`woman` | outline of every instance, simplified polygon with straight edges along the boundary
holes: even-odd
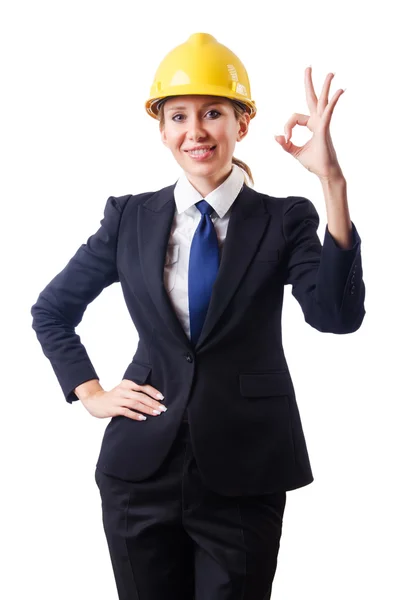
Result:
[[[100,228],[81,246],[63,270],[45,287],[32,309],[33,325],[45,354],[49,358],[68,403],[79,399],[94,417],[112,417],[105,431],[95,476],[102,498],[103,522],[120,600],[262,600],[271,598],[287,491],[311,484],[313,478],[292,382],[281,341],[281,316],[284,286],[289,283],[309,325],[321,331],[341,334],[355,332],[363,322],[365,289],[362,277],[360,238],[349,216],[344,175],[338,163],[329,132],[331,116],[342,89],[328,101],[332,73],[327,76],[319,100],[314,93],[309,67],[304,74],[310,115],[293,115],[285,125],[286,139],[276,135],[277,142],[320,179],[323,186],[328,218],[323,247],[317,235],[319,217],[311,201],[302,197],[275,198],[255,191],[244,182],[244,173],[251,178],[249,167],[232,157],[236,143],[245,137],[256,111],[246,71],[239,59],[210,35],[198,33],[168,54],[157,71],[146,111],[159,121],[162,142],[169,148],[184,173],[176,183],[159,191],[108,198]],[[119,385],[106,392],[75,330],[89,304],[105,287],[119,280],[130,314],[139,335],[138,348]],[[314,137],[299,149],[290,140],[294,124],[306,125]]]

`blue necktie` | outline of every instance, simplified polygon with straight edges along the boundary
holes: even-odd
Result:
[[[196,344],[200,335],[206,316],[212,292],[212,288],[218,272],[219,266],[219,250],[217,236],[213,223],[210,216],[214,209],[203,199],[195,204],[202,216],[194,235],[191,246],[189,260],[188,283],[189,310],[190,322],[191,340],[194,345]]]

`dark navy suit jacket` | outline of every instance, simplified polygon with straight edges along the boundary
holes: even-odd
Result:
[[[365,289],[362,275],[361,240],[353,222],[353,246],[349,249],[340,249],[326,227],[323,246],[318,237],[319,216],[312,202],[303,197],[278,198],[259,193],[245,185],[233,204],[221,262],[203,329],[197,344],[194,348],[180,324],[163,283],[164,260],[175,210],[174,185],[155,192],[108,198],[100,228],[78,250],[65,267],[43,290],[32,308],[33,326],[44,353],[50,361],[67,401],[78,400],[73,390],[81,383],[99,377],[75,329],[80,322],[87,306],[107,286],[120,281],[127,307],[139,336],[139,343],[129,365],[120,375],[139,384],[150,383],[164,394],[168,411],[159,418],[148,416],[147,421],[141,422],[122,416],[113,417],[106,427],[97,464],[99,470],[111,475],[136,482],[151,476],[163,461],[177,433],[186,407],[188,411],[194,453],[203,478],[208,487],[224,495],[248,495],[294,489],[312,483],[313,477],[293,385],[282,346],[281,321],[284,286],[290,284],[307,323],[321,332],[344,334],[355,332],[363,322]]]

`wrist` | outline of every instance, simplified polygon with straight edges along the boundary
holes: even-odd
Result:
[[[319,179],[323,187],[341,187],[346,186],[346,180],[342,172],[340,171],[338,172],[328,176],[323,177],[323,176],[319,177]]]
[[[83,401],[94,394],[98,392],[103,392],[105,391],[102,387],[97,379],[93,379],[85,382],[80,385],[76,387],[74,391],[79,400]]]

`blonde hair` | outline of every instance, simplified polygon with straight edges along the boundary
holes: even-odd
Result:
[[[239,159],[233,156],[232,159],[232,163],[242,169],[248,177],[252,184],[254,184],[252,173],[250,167],[246,163]],[[246,108],[243,104],[238,103],[226,98],[226,99],[230,101],[233,107],[235,116],[237,121],[239,121],[242,115],[246,112],[248,112]],[[165,122],[164,115],[164,107],[165,101],[159,103],[158,112],[158,117],[160,129],[164,127]],[[248,183],[247,179],[248,178],[244,177],[246,185]]]

